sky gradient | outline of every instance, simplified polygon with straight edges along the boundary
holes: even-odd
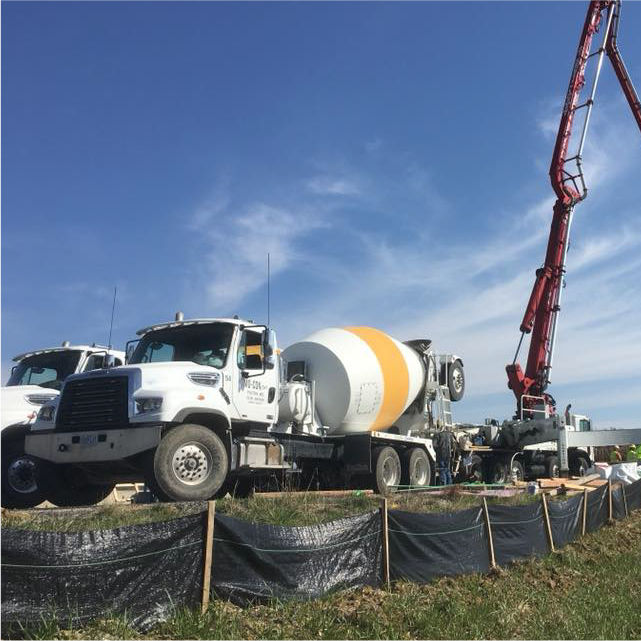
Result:
[[[327,3],[30,3],[2,2],[2,375],[5,383],[13,354],[62,342],[107,342],[113,287],[118,288],[113,345],[122,346],[141,327],[171,318],[178,309],[188,317],[237,315],[266,321],[266,256],[271,255],[271,320],[283,347],[322,327],[363,324],[381,328],[400,340],[430,337],[437,349],[462,355],[467,373],[467,397],[456,406],[455,420],[482,421],[485,417],[510,418],[514,404],[504,370],[516,349],[520,321],[545,249],[553,201],[547,174],[562,104],[587,2]],[[598,426],[641,427],[641,180],[641,137],[606,59],[584,158],[590,194],[576,209],[551,390],[559,404],[593,416]],[[624,3],[618,41],[631,76],[641,86],[641,3]]]

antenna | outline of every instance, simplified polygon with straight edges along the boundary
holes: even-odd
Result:
[[[267,258],[267,326],[270,327],[270,254],[268,251]]]
[[[111,349],[112,346],[111,342],[112,338],[112,334],[114,315],[116,301],[117,291],[117,287],[115,287],[114,290],[113,302],[112,306],[111,319],[109,333],[108,347],[107,354]]]

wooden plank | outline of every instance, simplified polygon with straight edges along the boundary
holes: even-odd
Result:
[[[585,484],[595,480],[602,480],[600,475],[597,473],[586,476],[581,477],[575,482],[580,485],[585,485]]]
[[[596,488],[589,486],[581,485],[574,483],[566,482],[568,483],[562,484],[566,489],[569,489],[581,491],[586,490],[589,492],[591,492],[598,488]]]
[[[389,540],[388,517],[388,499],[383,497],[381,509],[382,525],[382,530],[383,538],[382,536],[383,548],[383,578],[388,590],[390,587],[390,575],[389,552]]]
[[[215,501],[208,501],[206,536],[206,542],[204,558],[203,584],[202,589],[201,614],[207,610],[210,597],[210,588],[213,544],[215,509]]]
[[[496,568],[495,554],[494,549],[492,532],[488,509],[487,502],[485,497],[483,497],[483,508],[485,520],[486,527],[488,535],[489,548],[490,560],[491,568]]]
[[[550,549],[551,552],[555,552],[553,537],[549,515],[548,507],[547,502],[547,498],[545,492],[541,496],[547,535]]]
[[[586,535],[587,512],[588,502],[588,490],[586,487],[583,494],[583,503],[582,526],[582,536]]]
[[[613,510],[612,489],[612,484],[611,479],[608,479],[608,517],[609,521],[613,521]]]

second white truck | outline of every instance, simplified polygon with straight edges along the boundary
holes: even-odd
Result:
[[[13,360],[16,364],[13,368],[8,382],[1,390],[2,482],[2,507],[17,508],[28,508],[40,504],[47,498],[45,488],[38,485],[36,469],[38,461],[24,452],[24,439],[42,406],[58,396],[64,381],[71,374],[95,370],[104,366],[108,348],[100,345],[72,345],[65,340],[61,346],[31,351],[16,356]],[[116,366],[124,363],[124,353],[111,350],[111,364]]]

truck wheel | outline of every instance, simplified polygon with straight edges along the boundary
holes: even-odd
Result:
[[[374,470],[373,479],[373,489],[378,493],[382,495],[387,494],[394,491],[394,486],[400,485],[401,475],[401,466],[399,456],[393,448],[388,446],[382,446],[374,449],[372,453],[372,458]]]
[[[2,480],[1,505],[5,508],[32,508],[46,500],[45,494],[38,484],[38,460],[24,453],[24,438],[13,438],[2,442]]]
[[[40,478],[45,489],[46,499],[58,507],[72,507],[94,505],[106,498],[114,490],[115,484],[94,484],[89,482],[83,470],[71,464],[49,464],[41,466]]]
[[[162,438],[153,455],[153,481],[154,491],[161,500],[170,501],[192,501],[209,499],[219,491],[226,479],[228,470],[228,455],[222,440],[209,428],[195,424],[184,424],[173,428]]]
[[[447,373],[447,384],[449,391],[451,401],[458,401],[463,398],[465,389],[465,377],[462,362],[457,359],[447,367],[443,366]]]
[[[403,485],[416,486],[429,486],[431,481],[431,467],[428,455],[422,448],[414,447],[404,452],[402,458],[402,472],[401,481]]]
[[[560,469],[558,457],[553,455],[546,458],[546,467],[548,478],[560,478]]]
[[[497,460],[492,463],[489,481],[493,484],[505,484],[508,480],[508,464],[503,460]]]
[[[483,481],[483,462],[480,456],[473,454],[472,457],[472,462],[469,467],[469,471],[467,475],[467,481],[474,483],[475,482],[479,482],[479,483]]]
[[[512,463],[511,478],[508,480],[511,481],[514,477],[518,481],[524,481],[525,476],[525,472],[523,464],[519,460],[514,460]]]
[[[589,457],[586,455],[577,455],[577,456],[570,458],[570,468],[571,474],[577,476],[581,477],[586,475],[588,469],[592,466]]]

